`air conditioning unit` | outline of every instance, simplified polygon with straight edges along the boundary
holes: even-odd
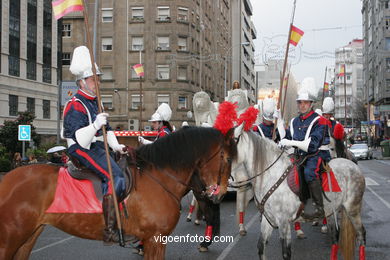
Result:
[[[137,119],[129,119],[128,122],[128,130],[131,131],[139,131],[139,120]]]

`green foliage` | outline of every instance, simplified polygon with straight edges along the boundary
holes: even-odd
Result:
[[[36,132],[35,128],[32,123],[35,118],[34,114],[30,112],[18,112],[19,116],[16,120],[11,120],[5,121],[3,126],[0,129],[0,144],[4,146],[8,152],[8,157],[10,160],[15,152],[22,152],[22,142],[18,140],[18,125],[31,125],[32,140],[34,141],[35,145],[39,146],[40,142],[40,136]]]
[[[11,170],[11,163],[8,157],[8,154],[6,148],[4,146],[0,145],[0,172],[7,172]]]

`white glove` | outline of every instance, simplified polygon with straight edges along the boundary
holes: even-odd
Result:
[[[141,136],[138,136],[138,142],[145,145],[148,144],[154,143],[151,141],[147,140]]]
[[[273,115],[274,119],[278,119],[282,117],[281,116],[280,109],[278,109],[274,111]]]
[[[311,138],[309,138],[303,141],[297,141],[293,140],[283,139],[279,142],[279,147],[283,148],[286,147],[293,147],[293,146],[298,148],[306,152],[308,151],[309,143],[310,145]]]
[[[93,124],[93,126],[94,126],[96,130],[100,130],[102,127],[102,126],[107,124],[107,117],[110,115],[107,113],[101,113],[97,115],[95,120]]]
[[[122,154],[126,154],[127,152],[122,149],[125,148],[125,145],[121,144],[119,144],[117,139],[113,131],[108,131],[107,134],[107,141],[110,147],[116,152],[120,152]]]

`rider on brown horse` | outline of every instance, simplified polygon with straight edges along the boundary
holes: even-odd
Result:
[[[110,181],[101,127],[106,124],[108,145],[115,151],[123,153],[124,145],[118,143],[113,131],[107,122],[108,113],[98,113],[98,104],[96,94],[96,87],[100,82],[98,77],[98,82],[94,82],[92,67],[90,60],[89,50],[84,46],[75,48],[70,68],[71,73],[76,76],[76,81],[79,89],[75,96],[65,105],[63,119],[63,135],[67,141],[69,154],[95,173],[102,180],[103,200],[103,211],[106,227],[104,231],[103,239],[105,243],[118,242],[118,233],[116,229],[116,221]],[[121,169],[111,157],[111,163],[115,186],[115,190],[119,201],[124,199],[125,193],[125,179]],[[97,75],[101,74],[95,63]]]

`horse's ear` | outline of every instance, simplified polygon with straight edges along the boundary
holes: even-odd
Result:
[[[225,142],[229,142],[231,138],[232,139],[234,136],[234,128],[231,128],[225,135]]]
[[[234,129],[234,137],[237,138],[242,134],[244,126],[244,123],[241,124]]]

